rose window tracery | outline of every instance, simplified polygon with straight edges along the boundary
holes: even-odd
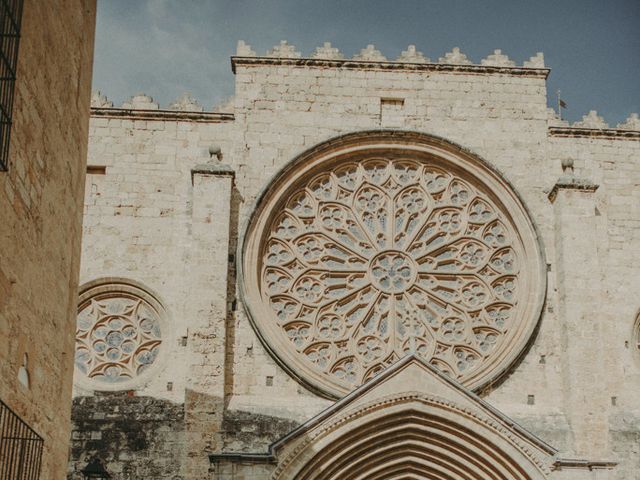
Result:
[[[115,388],[138,378],[156,362],[162,344],[161,313],[159,308],[152,299],[146,299],[147,294],[135,295],[135,289],[128,286],[113,285],[109,287],[96,288],[97,294],[86,293],[81,301],[77,317],[75,359],[76,371],[83,377],[98,385],[109,384]]]
[[[521,269],[527,263],[525,247],[508,211],[485,186],[458,169],[449,169],[440,161],[396,155],[385,156],[364,156],[323,169],[290,183],[277,202],[276,214],[263,223],[255,259],[258,300],[265,308],[257,327],[277,353],[295,361],[294,370],[304,378],[305,372],[320,380],[320,387],[336,395],[351,390],[407,353],[417,354],[440,370],[462,382],[478,384],[489,376],[487,365],[501,362],[515,338],[520,338],[527,322],[522,313],[531,282]]]

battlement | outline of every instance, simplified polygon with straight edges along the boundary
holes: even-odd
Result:
[[[476,64],[457,47],[439,57],[437,61],[433,61],[411,44],[391,61],[373,45],[368,45],[349,59],[337,48],[326,42],[307,57],[286,41],[282,41],[261,56],[242,40],[237,43],[237,53],[231,57],[232,70],[236,73],[236,67],[245,68],[236,78],[237,85],[255,84],[263,81],[245,71],[248,66],[285,66],[268,83],[283,82],[283,74],[298,76],[305,68],[309,68],[309,77],[296,78],[296,83],[304,90],[307,81],[313,81],[314,73],[323,70],[329,84],[334,76],[351,76],[357,79],[367,77],[359,86],[366,85],[366,79],[376,77],[377,86],[390,86],[385,92],[391,92],[396,84],[393,75],[389,76],[386,72],[398,72],[405,76],[407,72],[441,72],[446,75],[433,75],[433,80],[449,84],[448,73],[457,74],[457,83],[465,74],[470,82],[474,75],[482,88],[497,89],[498,95],[510,95],[512,100],[522,101],[524,95],[536,95],[535,102],[544,103],[544,82],[550,71],[545,65],[543,53],[539,52],[519,66],[498,48]],[[163,108],[150,96],[144,93],[134,95],[117,107],[105,96],[98,91],[91,96],[92,115],[114,117],[144,119],[185,120],[203,122],[233,122],[236,105],[246,108],[241,88],[239,98],[228,99],[223,103],[207,110],[187,92]],[[589,136],[625,138],[638,138],[640,130],[640,119],[634,112],[623,122],[614,127],[609,125],[597,112],[592,110],[579,121],[571,124],[559,118],[554,110],[549,108],[548,126],[553,136]],[[282,102],[282,90],[278,90],[272,97],[259,103],[259,109],[269,109],[275,99]],[[375,113],[382,112],[378,97],[390,95],[380,93],[376,89],[375,104],[361,108]],[[323,100],[305,91],[306,101],[317,104]],[[479,77],[483,75],[493,75],[491,82]],[[416,88],[414,83],[405,88],[411,90]],[[509,84],[503,92],[502,84]],[[353,92],[347,92],[349,99]]]
[[[234,114],[228,110],[232,109],[228,102],[219,108],[214,107],[213,111],[205,111],[202,105],[187,92],[184,93],[164,109],[150,96],[144,93],[135,94],[127,100],[119,107],[114,107],[114,103],[99,91],[92,92],[91,103],[91,116],[101,116],[123,118],[129,118],[141,120],[180,120],[211,123],[229,122],[234,120]]]
[[[582,117],[582,119],[571,124],[568,121],[560,119],[554,109],[549,108],[549,132],[552,136],[571,137],[582,137],[627,138],[640,139],[640,118],[637,113],[631,113],[624,122],[619,123],[614,127],[610,126],[597,111],[592,110]]]
[[[516,75],[522,75],[546,78],[550,71],[545,65],[543,52],[539,52],[519,66],[499,49],[481,60],[479,64],[474,64],[457,46],[434,62],[417,49],[415,45],[410,45],[394,60],[388,60],[373,44],[368,45],[350,59],[346,58],[340,51],[328,42],[317,48],[310,56],[304,57],[295,47],[284,40],[270,50],[263,56],[258,55],[248,44],[241,40],[237,44],[236,55],[231,58],[232,69],[234,74],[238,65],[295,65],[365,69],[437,71],[455,71],[479,73],[498,73]]]

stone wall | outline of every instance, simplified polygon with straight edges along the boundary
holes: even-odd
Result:
[[[126,114],[107,108],[95,112],[90,128],[91,143],[88,156],[89,173],[86,185],[83,257],[92,259],[81,272],[81,283],[107,277],[129,278],[153,291],[167,311],[169,326],[164,333],[160,366],[156,374],[133,388],[136,394],[186,404],[184,465],[191,479],[198,472],[206,476],[209,466],[203,451],[220,449],[220,444],[213,436],[221,420],[224,397],[224,365],[227,300],[228,231],[230,202],[219,201],[218,195],[230,198],[233,176],[193,170],[210,160],[209,149],[210,145],[220,145],[225,152],[229,150],[232,115],[171,111],[147,111],[144,115]],[[75,396],[91,395],[91,391],[76,385]],[[222,222],[220,228],[211,229],[216,221]]]
[[[238,188],[244,200],[238,224],[243,225],[252,211],[255,199],[273,176],[300,152],[347,132],[384,128],[381,112],[383,100],[390,98],[402,100],[403,106],[395,113],[396,124],[407,130],[417,130],[448,139],[479,155],[501,171],[522,197],[543,235],[552,236],[552,218],[546,213],[548,202],[543,190],[552,185],[558,174],[545,150],[548,114],[546,105],[545,70],[526,71],[526,75],[515,75],[505,71],[492,71],[479,66],[448,70],[408,67],[384,68],[375,63],[334,69],[322,61],[301,65],[287,59],[282,61],[248,57],[235,61],[236,85],[235,110],[236,128],[244,133],[244,142],[236,145],[230,160],[236,169]],[[316,399],[301,397],[298,384],[279,368],[257,340],[243,309],[239,308],[236,317],[236,351],[241,353],[234,359],[232,407],[251,410],[259,407],[264,410],[261,399],[268,394],[270,414],[290,415],[291,410],[300,419],[307,418],[324,405]],[[277,392],[266,386],[265,377],[273,375]],[[519,377],[525,379],[535,373],[527,371]]]
[[[167,119],[161,113],[136,119],[131,116],[112,115],[108,112],[93,116],[90,126],[90,143],[87,163],[91,167],[104,167],[96,173],[89,172],[86,180],[82,256],[93,260],[85,262],[80,275],[81,284],[103,277],[120,277],[134,280],[154,291],[167,310],[173,328],[166,356],[172,359],[163,370],[147,384],[137,386],[139,392],[183,403],[187,386],[188,346],[186,339],[190,327],[195,325],[189,297],[194,287],[190,279],[191,269],[200,252],[193,249],[193,200],[191,168],[209,160],[209,145],[218,144],[228,150],[230,133],[228,121],[214,115],[204,116],[202,121],[181,121],[175,114]],[[209,286],[213,291],[226,292],[226,280],[221,285]],[[206,288],[206,282],[201,281],[197,288]],[[85,393],[76,387],[76,395]]]
[[[564,239],[566,243],[563,254],[567,267],[558,272],[557,284],[565,290],[558,307],[566,309],[563,355],[561,359],[565,373],[563,388],[567,412],[571,412],[571,431],[575,438],[573,452],[593,455],[605,450],[612,459],[623,460],[614,478],[627,479],[640,468],[637,451],[638,421],[637,400],[640,394],[640,366],[637,346],[633,341],[633,329],[639,306],[635,294],[640,284],[640,231],[640,191],[640,141],[602,135],[598,137],[553,137],[551,154],[557,159],[574,159],[576,174],[599,186],[589,199],[579,199],[580,193],[574,193],[571,201],[578,209],[564,223]]]
[[[144,478],[158,478],[176,480],[185,478],[182,473],[184,446],[184,405],[150,397],[131,397],[125,392],[75,398],[73,405],[71,444],[71,458],[76,459],[69,464],[70,474],[69,478],[80,480],[84,478],[79,472],[93,455],[98,455],[104,463],[105,468],[115,477],[125,480],[134,480]]]
[[[232,63],[237,80],[232,115],[161,112],[151,101],[139,102],[146,111],[112,109],[104,99],[92,118],[89,164],[106,166],[104,173],[88,176],[81,281],[113,276],[132,278],[157,291],[171,314],[175,337],[166,355],[171,358],[152,380],[136,388],[134,394],[185,403],[186,422],[207,426],[186,432],[189,478],[207,479],[205,453],[231,452],[261,453],[290,426],[301,423],[333,403],[307,390],[279,366],[259,341],[246,315],[236,278],[237,245],[260,192],[269,187],[269,180],[299,153],[337,136],[355,131],[394,128],[419,131],[447,139],[483,158],[506,178],[521,197],[537,227],[546,258],[548,286],[544,311],[538,329],[525,353],[504,378],[480,392],[487,401],[560,450],[560,456],[620,461],[614,478],[627,479],[638,466],[633,442],[639,417],[633,399],[638,397],[640,366],[631,331],[638,309],[633,292],[640,282],[640,212],[638,206],[640,135],[634,123],[614,129],[588,118],[574,127],[561,122],[546,108],[546,70],[540,59],[524,68],[515,66],[498,53],[481,65],[470,65],[458,50],[437,64],[383,62],[370,48],[361,63],[338,60],[300,59],[283,44],[267,58],[257,57],[244,44]],[[600,185],[596,191],[560,189],[552,202],[549,196],[563,174],[561,163],[571,159],[576,177]],[[210,158],[207,149],[213,144],[221,146],[222,159]],[[233,465],[220,466],[220,478],[233,478]],[[77,396],[91,396],[92,391],[76,389]],[[135,107],[135,97],[125,108]]]
[[[61,0],[49,1],[25,0],[17,69],[8,170],[0,173],[0,243],[2,250],[0,262],[0,398],[45,440],[41,479],[64,479],[68,452],[72,377],[83,198],[96,6],[94,0]]]

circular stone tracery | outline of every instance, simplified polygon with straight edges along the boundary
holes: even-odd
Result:
[[[414,282],[416,278],[416,269],[415,262],[407,255],[398,251],[387,251],[379,254],[371,260],[368,271],[369,278],[371,278],[372,285],[382,292],[394,294],[406,291]]]
[[[77,317],[75,362],[77,374],[97,389],[119,389],[127,387],[132,381],[136,380],[156,362],[162,342],[161,321],[162,309],[153,298],[145,292],[127,284],[111,283],[87,289],[81,296]]]
[[[496,377],[516,358],[535,327],[543,299],[544,276],[540,276],[540,253],[532,227],[519,201],[496,175],[481,164],[467,164],[442,151],[443,158],[415,150],[408,152],[399,147],[385,153],[367,151],[343,157],[336,153],[276,180],[249,226],[244,259],[245,290],[256,328],[270,348],[296,376],[335,396],[343,395],[407,353],[417,354],[448,375],[475,389]],[[477,177],[492,182],[492,189]]]

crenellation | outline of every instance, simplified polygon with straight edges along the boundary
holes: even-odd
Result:
[[[247,44],[243,40],[239,40],[237,44],[236,52],[236,56],[245,57],[253,57],[257,56],[256,52],[252,50],[251,46]]]
[[[539,52],[523,63],[522,67],[518,66],[498,49],[478,64],[472,62],[456,47],[434,62],[417,49],[415,45],[410,45],[394,60],[390,61],[378,50],[372,45],[368,45],[350,59],[360,63],[356,64],[350,63],[338,49],[332,46],[330,42],[326,42],[309,56],[305,57],[292,46],[284,40],[263,56],[259,56],[243,41],[239,42],[235,57],[232,57],[232,67],[235,72],[235,66],[244,57],[243,63],[254,57],[256,63],[263,63],[264,60],[276,59],[293,61],[297,60],[307,65],[312,61],[326,64],[328,66],[338,66],[347,65],[351,68],[367,68],[377,63],[386,64],[388,68],[393,68],[394,64],[421,65],[434,67],[437,65],[459,67],[465,66],[478,67],[485,67],[493,69],[519,69],[546,70],[543,53]],[[319,75],[326,76],[334,76],[330,69]],[[249,81],[244,79],[240,82]]]
[[[638,113],[631,113],[627,119],[623,122],[617,125],[617,129],[640,131],[640,118]]]
[[[544,56],[543,52],[537,52],[535,56],[530,57],[529,61],[524,61],[523,66],[527,68],[545,68],[544,57]]]
[[[315,51],[310,58],[323,59],[343,59],[344,55],[336,48],[332,47],[331,42],[325,42],[322,47],[317,47]]]
[[[378,50],[377,50],[373,44],[369,44],[365,48],[361,49],[358,54],[354,55],[353,60],[362,61],[384,62],[387,61],[386,57]]]
[[[510,60],[508,56],[504,55],[500,49],[496,49],[494,52],[481,61],[482,65],[502,67],[511,67],[515,66],[515,61]]]
[[[471,65],[472,63],[465,54],[461,52],[459,47],[454,47],[451,52],[447,52],[444,56],[439,58],[439,63],[445,64],[460,65]]]
[[[138,93],[122,104],[121,108],[125,109],[148,110],[159,110],[159,104],[153,101],[153,98],[149,96],[144,93]]]
[[[575,122],[573,123],[573,127],[593,129],[608,129],[609,125],[604,120],[595,110],[591,110],[589,113],[583,116],[581,121]]]
[[[108,100],[106,96],[102,94],[100,90],[95,90],[97,91],[92,92],[91,99],[91,108],[113,108],[113,102]]]
[[[294,45],[289,45],[286,40],[282,40],[279,45],[274,46],[271,50],[267,52],[266,57],[284,58],[301,58],[301,53],[295,49]]]
[[[170,110],[186,111],[203,112],[203,107],[192,96],[190,92],[185,92],[169,106]]]
[[[431,63],[431,60],[423,55],[423,53],[417,50],[415,45],[409,45],[406,50],[402,51],[400,56],[396,60],[396,62],[409,63]]]

